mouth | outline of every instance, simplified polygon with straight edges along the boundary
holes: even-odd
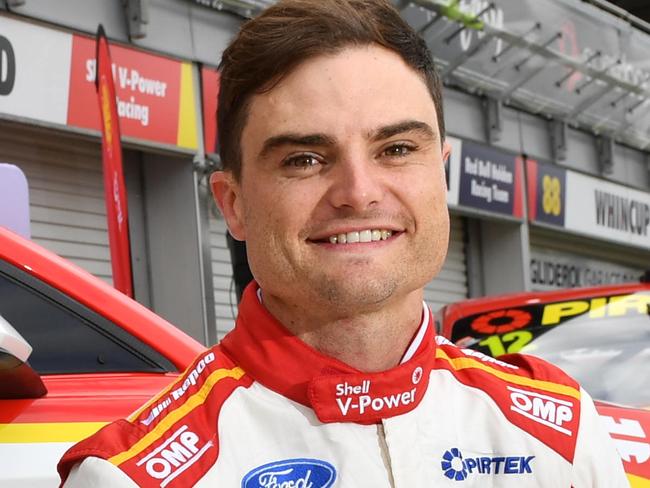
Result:
[[[364,229],[362,230],[333,234],[324,238],[314,240],[311,242],[320,243],[327,243],[337,245],[346,245],[360,243],[368,243],[388,240],[398,232],[386,229]]]

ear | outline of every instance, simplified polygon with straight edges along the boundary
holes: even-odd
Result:
[[[215,201],[226,221],[230,233],[236,240],[245,241],[245,232],[243,222],[243,211],[242,204],[241,189],[231,172],[221,171],[215,171],[210,177],[210,184]]]
[[[443,143],[442,148],[442,158],[443,162],[447,162],[451,154],[451,146],[447,140],[446,139]]]

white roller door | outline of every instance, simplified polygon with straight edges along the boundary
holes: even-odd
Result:
[[[86,141],[59,134],[0,123],[0,162],[12,163],[21,168],[28,180],[30,196],[30,214],[32,239],[37,243],[80,266],[112,285],[106,216],[104,204],[100,144]]]
[[[466,263],[464,220],[459,216],[450,215],[450,241],[446,260],[439,274],[430,282],[425,286],[425,300],[434,312],[434,313],[444,305],[468,298],[467,268]]]

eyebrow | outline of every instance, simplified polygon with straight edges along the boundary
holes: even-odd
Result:
[[[294,133],[287,133],[271,137],[266,139],[260,152],[260,157],[263,157],[267,155],[276,148],[288,145],[303,146],[331,146],[335,145],[335,140],[331,137],[325,134],[309,134],[305,135]]]
[[[414,132],[418,132],[430,139],[435,140],[437,139],[437,134],[431,126],[424,122],[416,120],[408,120],[382,127],[369,133],[369,138],[374,141],[378,141],[392,137],[403,133]]]

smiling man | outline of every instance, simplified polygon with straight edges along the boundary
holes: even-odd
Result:
[[[180,380],[125,420],[112,424],[68,452],[59,466],[66,487],[198,486],[287,488],[460,486],[539,487],[627,487],[621,463],[599,421],[590,398],[571,378],[547,363],[530,357],[512,356],[504,362],[459,349],[434,335],[432,314],[423,302],[423,288],[440,270],[447,250],[449,228],[444,171],[449,149],[445,142],[440,83],[425,45],[385,0],[286,0],[246,24],[222,57],[219,102],[219,141],[224,170],[212,175],[211,186],[233,237],[246,241],[254,281],[245,291],[236,328],[222,342],[197,359]]]

